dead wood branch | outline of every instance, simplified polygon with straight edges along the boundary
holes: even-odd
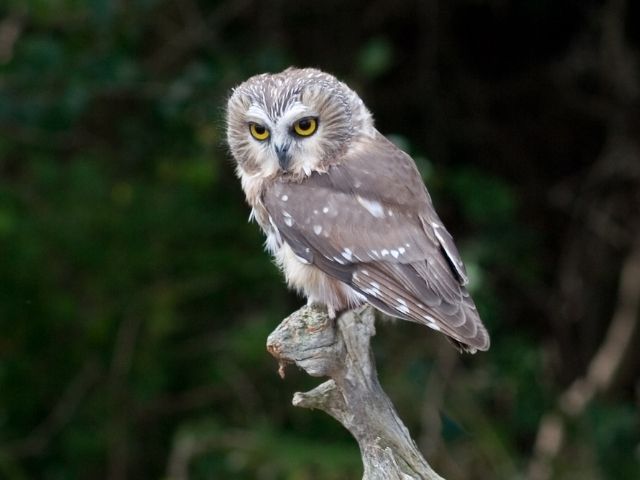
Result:
[[[418,449],[378,380],[370,340],[375,333],[373,308],[365,307],[346,312],[335,321],[330,319],[326,312],[314,307],[303,307],[285,319],[269,337],[267,343],[268,350],[280,363],[280,373],[284,374],[284,365],[291,363],[305,370],[309,375],[318,377],[327,376],[331,378],[311,391],[294,395],[293,404],[300,407],[320,409],[332,416],[351,432],[359,444],[364,467],[363,480],[381,480],[442,479],[431,468]]]

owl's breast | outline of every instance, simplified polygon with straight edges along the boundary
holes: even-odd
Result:
[[[289,286],[306,296],[310,302],[323,304],[335,312],[354,307],[363,303],[365,298],[345,283],[327,274],[317,267],[297,255],[286,242],[281,242],[279,246],[273,251],[276,262],[284,274]]]

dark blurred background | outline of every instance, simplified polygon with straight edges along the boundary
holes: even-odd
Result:
[[[359,92],[376,117],[379,130],[392,137],[415,158],[444,221],[455,236],[472,278],[471,290],[493,338],[490,352],[460,357],[441,335],[407,322],[379,325],[374,344],[381,380],[429,461],[447,479],[640,479],[640,329],[640,3],[629,0],[279,1],[231,0],[4,0],[0,5],[0,479],[184,479],[335,480],[361,477],[360,457],[354,440],[326,414],[292,408],[291,394],[319,382],[291,369],[283,382],[264,346],[268,333],[303,301],[289,292],[263,248],[258,226],[246,222],[249,213],[224,142],[224,108],[230,88],[255,73],[280,70],[290,65],[319,67],[337,75]]]

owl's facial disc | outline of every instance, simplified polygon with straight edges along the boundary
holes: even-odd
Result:
[[[304,152],[303,146],[298,143],[303,142],[317,131],[318,124],[318,120],[316,116],[304,116],[290,123],[288,119],[278,123],[283,125],[280,134],[274,144],[274,149],[277,156],[280,167],[284,172],[288,170],[291,162],[292,154],[291,149],[299,154]]]
[[[319,124],[317,112],[300,103],[296,102],[287,109],[279,118],[275,119],[270,140],[270,146],[281,170],[285,172],[292,171],[299,171],[304,163],[313,152],[309,149],[313,143],[312,138],[316,132]]]

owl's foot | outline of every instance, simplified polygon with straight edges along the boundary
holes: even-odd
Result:
[[[337,314],[343,312],[338,312],[331,306],[314,300],[310,298],[307,301],[307,307],[314,307],[322,309],[327,311],[327,314],[331,320],[335,320],[337,318]]]

